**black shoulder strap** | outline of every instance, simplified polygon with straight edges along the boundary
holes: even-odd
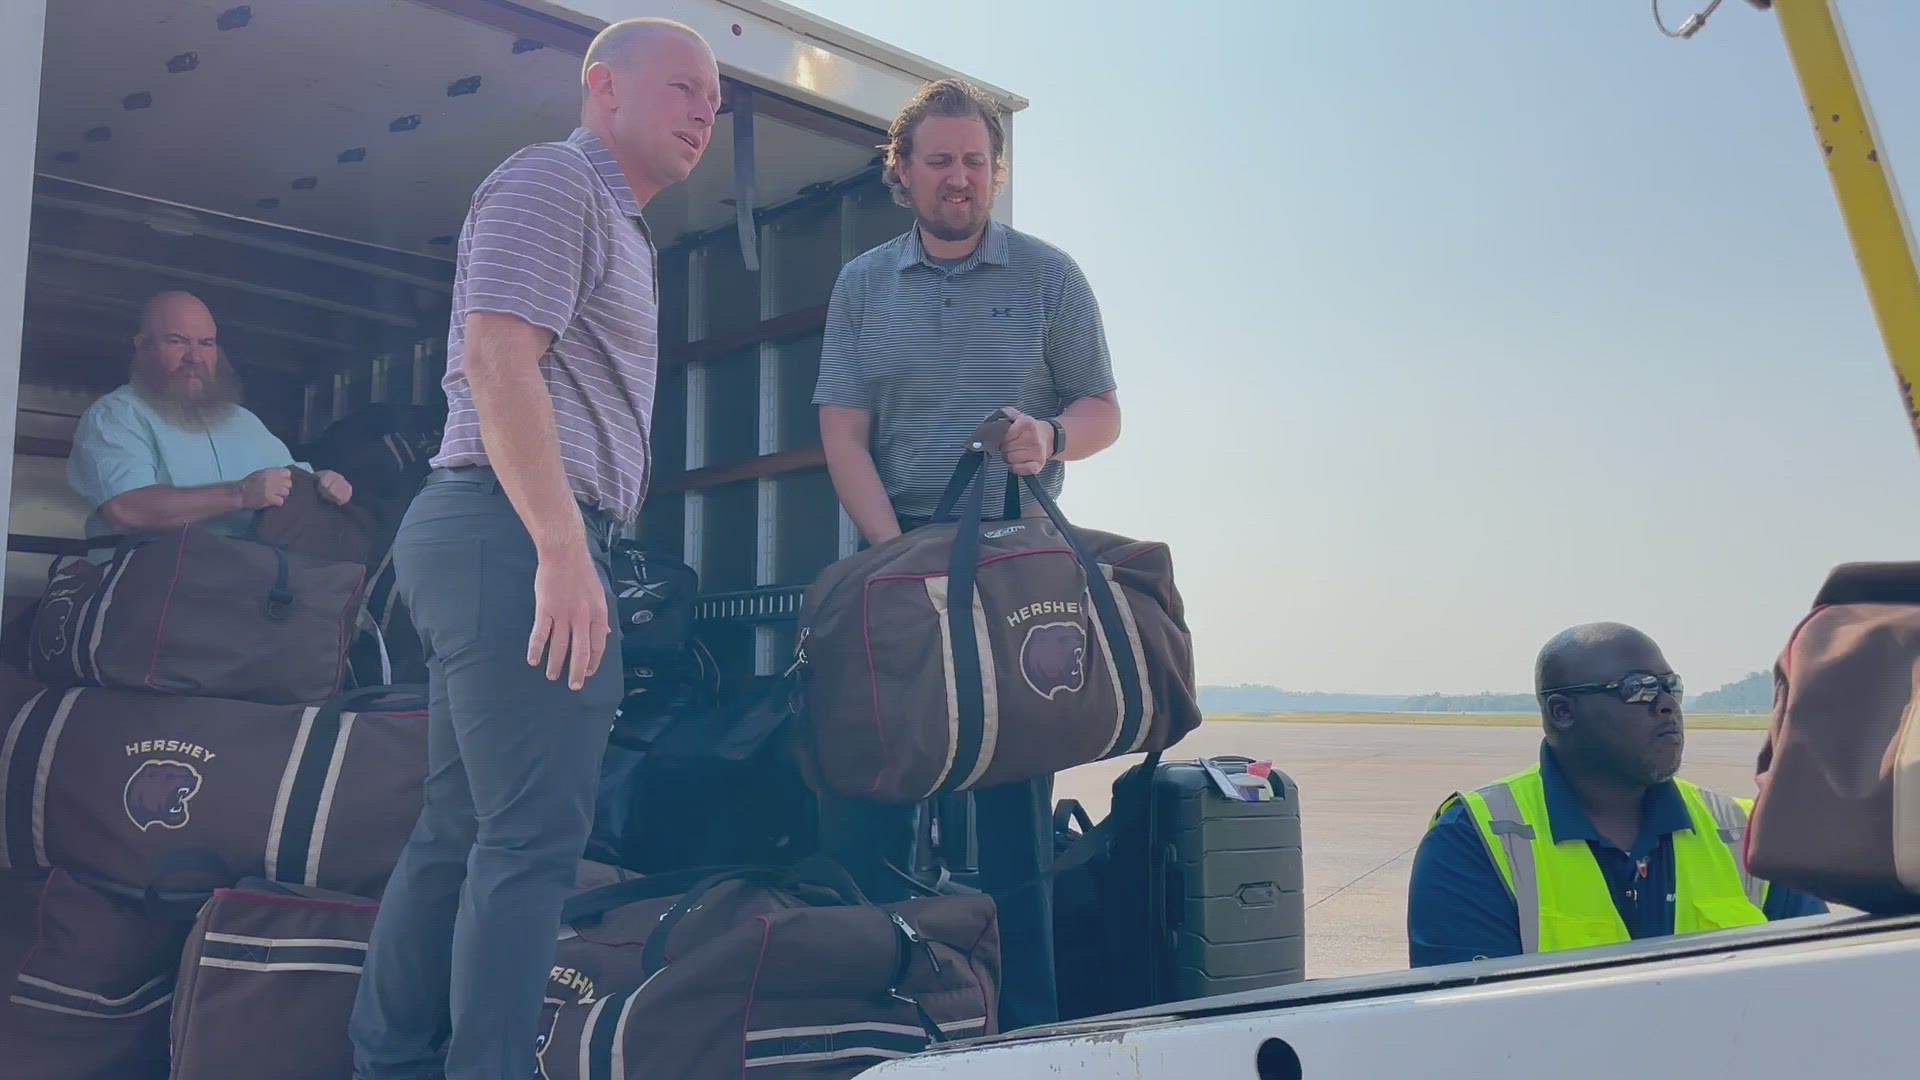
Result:
[[[350,713],[396,711],[427,707],[426,687],[414,684],[360,688],[337,696],[322,705],[300,726],[275,811],[278,832],[270,832],[267,869],[267,878],[317,886],[316,874],[310,873],[313,852],[320,842],[319,825],[346,729],[343,716]]]

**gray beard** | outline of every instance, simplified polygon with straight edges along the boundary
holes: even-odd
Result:
[[[132,379],[133,387],[153,409],[170,422],[186,430],[201,432],[210,430],[231,417],[239,408],[239,391],[237,380],[229,370],[223,367],[215,372],[211,393],[199,400],[185,399],[174,392],[170,380],[153,378],[145,373],[136,371]]]

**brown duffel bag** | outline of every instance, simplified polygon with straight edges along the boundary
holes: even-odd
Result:
[[[0,1045],[6,1053],[0,1076],[80,1078],[87,1080],[159,1080],[168,1074],[167,1032],[181,950],[194,919],[194,907],[113,896],[93,888],[57,869],[44,882],[31,929],[32,941],[10,986],[0,1023]]]
[[[274,706],[93,688],[45,689],[8,718],[0,753],[0,864],[16,868],[62,866],[97,883],[144,892],[206,892],[251,876],[378,897],[421,808],[427,751],[425,688],[391,687],[350,692],[319,706]]]
[[[223,698],[267,704],[315,704],[334,696],[344,684],[347,650],[361,607],[366,567],[356,562],[324,560],[258,541],[224,536],[196,525],[119,539],[110,560],[101,565],[82,558],[55,562],[37,611],[30,645],[32,674],[54,686],[86,685],[184,696]]]
[[[344,506],[330,502],[320,492],[316,475],[303,469],[291,468],[291,488],[283,504],[257,511],[249,539],[284,548],[287,552],[329,562],[355,562],[371,570],[384,554],[383,538],[389,544],[392,536],[381,537],[381,528],[372,509],[352,500]]]
[[[247,878],[237,887],[217,890],[193,926],[180,959],[171,1024],[172,1080],[226,1080],[231,1077],[255,1076],[286,1080],[343,1080],[353,1072],[348,1025],[378,908],[374,901],[318,889]]]
[[[376,901],[323,889],[250,878],[216,891],[200,911],[183,948],[174,991],[171,1022],[172,1080],[220,1080],[255,1076],[277,1080],[344,1080],[352,1074],[352,1048],[347,1030],[378,909]],[[576,886],[590,889],[632,877],[617,868],[583,861],[577,871]]]
[[[984,483],[972,483],[989,448],[998,446],[1007,421],[995,418],[982,427],[957,467],[933,522],[831,565],[807,588],[803,600],[795,665],[805,690],[797,749],[810,784],[824,794],[896,803],[1047,776],[1088,762],[1167,749],[1200,724],[1190,634],[1167,545],[1071,526],[1034,478],[1023,478],[1045,516],[1020,519],[1017,489],[1010,477],[1000,520],[983,520]],[[949,517],[971,487],[957,522]]]
[[[1759,878],[1872,913],[1920,912],[1920,721],[1915,715],[1920,702],[1920,563],[1844,564],[1833,571],[1776,662],[1774,715],[1758,761],[1758,792],[1747,834],[1749,868]]]
[[[567,902],[539,1053],[543,1080],[633,1080],[660,1076],[689,1080],[749,1075],[767,1080],[849,1078],[885,1059],[907,1056],[935,1043],[996,1033],[1001,948],[994,902],[984,894],[919,898],[883,905],[865,902],[849,880],[813,879],[797,868],[724,870],[667,897],[648,894],[690,879],[678,873],[585,892]]]

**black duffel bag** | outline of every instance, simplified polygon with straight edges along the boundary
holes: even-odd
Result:
[[[622,634],[623,651],[630,656],[676,653],[693,641],[695,603],[699,590],[699,575],[689,564],[648,549],[630,540],[617,541],[610,553],[612,582]]]
[[[617,715],[603,759],[595,821],[585,857],[647,875],[713,864],[785,865],[812,854],[817,848],[816,798],[785,751],[782,735],[790,715],[789,686],[782,680],[756,680],[748,689],[721,704],[659,709],[640,707],[632,693]]]

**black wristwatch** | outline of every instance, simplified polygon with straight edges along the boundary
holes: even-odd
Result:
[[[1049,418],[1048,423],[1052,426],[1054,433],[1052,456],[1057,457],[1064,452],[1066,445],[1066,431],[1061,421],[1056,418]]]

